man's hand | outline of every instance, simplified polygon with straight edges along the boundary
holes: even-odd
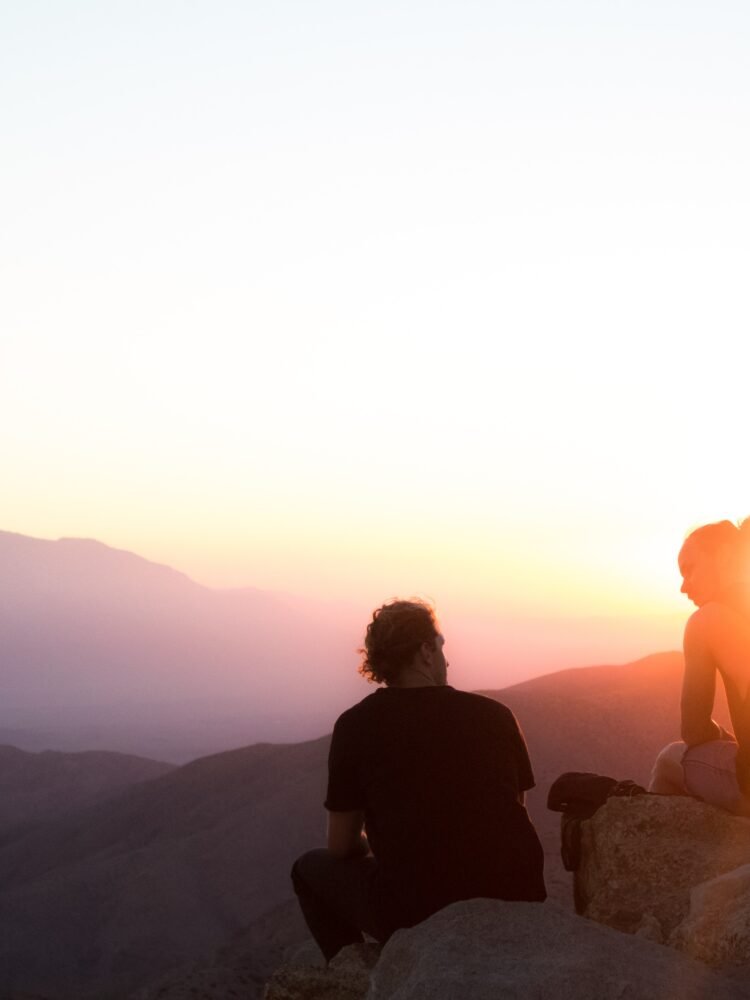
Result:
[[[369,846],[363,831],[364,816],[361,810],[343,812],[328,812],[327,846],[330,853],[339,858],[344,858],[362,856],[369,853]]]

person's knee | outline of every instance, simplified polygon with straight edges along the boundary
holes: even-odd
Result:
[[[667,745],[659,752],[654,763],[648,791],[661,794],[686,794],[682,761],[687,745],[682,741],[676,741]]]
[[[321,866],[328,858],[328,852],[324,849],[314,849],[300,856],[294,863],[291,870],[291,878],[295,892],[298,895],[316,881],[316,873],[320,871]]]
[[[675,741],[668,744],[661,750],[657,756],[657,760],[666,760],[681,764],[684,755],[687,749],[687,744],[683,741]]]

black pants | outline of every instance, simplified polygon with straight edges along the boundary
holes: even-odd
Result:
[[[324,848],[305,853],[295,863],[290,874],[307,926],[328,962],[345,945],[363,942],[363,932],[381,942],[386,940],[392,931],[377,902],[374,887],[377,864],[374,858],[365,856],[342,859],[335,857]]]

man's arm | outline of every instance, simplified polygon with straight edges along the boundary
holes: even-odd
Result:
[[[509,738],[516,764],[517,800],[520,805],[525,806],[526,791],[534,787],[535,783],[534,777],[525,740],[518,721],[507,706],[501,706],[506,725],[510,731]]]
[[[699,611],[691,616],[685,628],[684,641],[685,669],[683,679],[681,702],[681,737],[689,745],[695,745],[721,738],[722,730],[711,718],[715,694],[716,672],[714,661],[707,641],[705,616]]]
[[[330,853],[339,858],[355,857],[369,853],[369,846],[363,833],[364,813],[360,810],[343,812],[329,811],[328,816],[327,846]]]

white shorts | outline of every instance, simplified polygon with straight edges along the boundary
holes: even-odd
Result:
[[[746,813],[748,804],[739,787],[736,772],[736,761],[738,745],[734,740],[713,740],[708,742],[690,747],[685,752],[682,758],[682,763],[685,785],[689,794],[734,813]]]

